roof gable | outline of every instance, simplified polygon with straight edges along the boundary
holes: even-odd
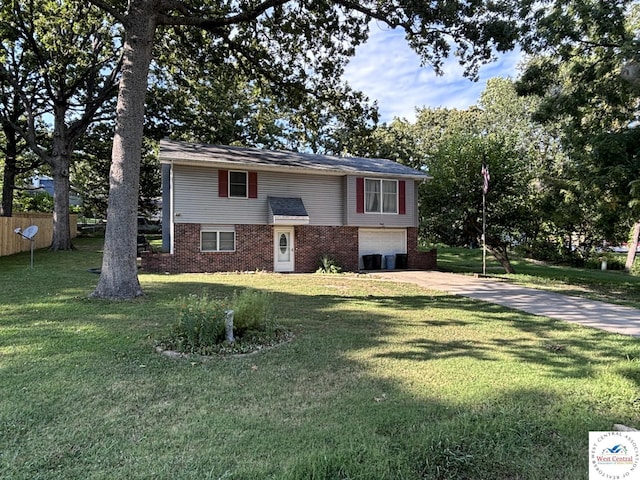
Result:
[[[342,157],[293,152],[266,150],[251,148],[197,144],[168,140],[161,140],[159,158],[161,163],[194,164],[212,164],[223,165],[227,168],[246,168],[279,170],[283,171],[292,170],[312,170],[318,173],[333,175],[352,175],[365,174],[412,178],[421,180],[431,178],[424,173],[391,160],[353,157]]]

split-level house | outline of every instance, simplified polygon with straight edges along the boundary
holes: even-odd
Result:
[[[163,253],[144,253],[142,260],[143,270],[154,272],[274,271],[279,272],[316,272],[322,255],[329,255],[345,272],[393,266],[392,259],[397,255],[399,267],[418,269],[435,268],[435,252],[419,252],[417,248],[418,214],[418,184],[430,178],[426,174],[389,160],[327,156],[311,154],[209,145],[162,140],[159,155],[163,175]]]

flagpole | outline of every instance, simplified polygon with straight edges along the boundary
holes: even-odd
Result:
[[[482,235],[483,247],[483,268],[482,272],[484,277],[486,274],[486,194],[483,188],[483,223],[482,227],[483,231]]]
[[[481,172],[483,179],[483,183],[482,190],[483,194],[482,211],[482,231],[483,253],[483,260],[482,275],[486,277],[486,195],[488,191],[490,178],[489,171],[486,161],[486,154],[483,153],[483,162]]]

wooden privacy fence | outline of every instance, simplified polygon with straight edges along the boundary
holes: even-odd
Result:
[[[50,247],[53,235],[53,221],[52,214],[44,213],[18,213],[11,217],[0,217],[0,256],[5,256],[10,255],[24,251],[29,251],[31,247],[31,242],[16,234],[14,229],[19,228],[23,230],[30,225],[38,225],[38,232],[34,238],[36,249]],[[71,238],[77,237],[77,215],[70,215],[70,222]]]

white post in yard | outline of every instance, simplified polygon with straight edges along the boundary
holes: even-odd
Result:
[[[235,341],[233,332],[234,314],[234,310],[226,310],[225,327],[225,334],[227,342],[232,343]]]

